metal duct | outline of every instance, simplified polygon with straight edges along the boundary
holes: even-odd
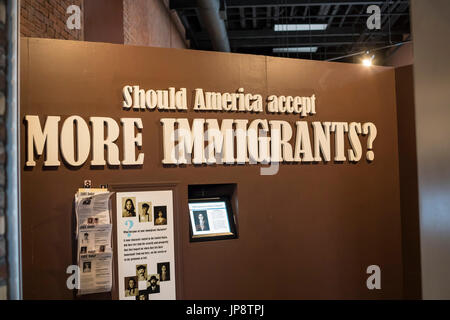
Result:
[[[197,4],[199,17],[202,23],[206,28],[212,43],[212,46],[215,51],[230,52],[230,46],[225,25],[224,21],[220,18],[219,11],[220,5],[219,0],[197,0]]]

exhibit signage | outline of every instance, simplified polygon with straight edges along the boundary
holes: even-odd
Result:
[[[119,300],[171,300],[176,298],[175,273],[174,231],[173,210],[173,194],[171,190],[161,190],[159,191],[122,192],[116,193],[117,222],[117,247],[118,269]]]
[[[255,119],[224,119],[220,122],[212,116],[205,118],[194,118],[191,123],[184,117],[168,118],[165,113],[160,120],[163,134],[163,158],[161,162],[168,165],[197,164],[247,164],[292,162],[297,163],[314,163],[334,161],[339,162],[359,162],[363,157],[363,144],[366,149],[365,157],[369,162],[375,159],[373,144],[378,132],[376,126],[370,122],[314,121],[300,120],[317,115],[319,99],[313,93],[309,96],[267,96],[264,109],[262,94],[246,93],[243,87],[233,93],[207,92],[200,88],[193,90],[193,110],[210,114],[220,112],[263,114],[265,108],[267,114],[286,114],[298,117],[295,125],[283,120],[266,120],[262,116]],[[25,123],[27,135],[26,154],[26,167],[36,166],[35,156],[45,156],[44,167],[57,167],[61,165],[60,153],[68,166],[79,167],[86,163],[91,155],[90,166],[118,165],[135,166],[144,165],[145,154],[136,149],[142,146],[145,135],[144,123],[141,118],[131,117],[120,118],[120,125],[115,119],[108,117],[90,117],[88,122],[80,116],[75,115],[67,117],[61,125],[61,116],[46,116],[45,125],[41,123],[38,115],[25,115]],[[132,111],[150,112],[184,112],[188,109],[187,88],[160,90],[146,90],[139,87],[127,85],[122,88],[123,99],[121,107],[124,113]],[[116,142],[121,134],[124,147],[120,150]],[[332,157],[332,139],[334,139],[334,152]],[[349,148],[345,148],[345,138],[349,143]]]
[[[337,297],[345,299],[399,298],[402,294],[401,197],[399,184],[398,135],[395,70],[382,67],[365,68],[357,65],[260,56],[37,39],[22,39],[20,130],[20,182],[24,278],[23,293],[28,299],[195,299],[272,298],[276,293],[298,299],[323,297],[336,298],[336,285],[344,283],[350,288]],[[93,202],[76,206],[74,195],[80,187],[89,187],[113,193],[108,204],[111,215]],[[354,275],[363,273],[372,263],[381,266],[385,283],[382,292],[364,291],[366,280]],[[263,281],[284,262],[289,276]],[[363,251],[367,258],[363,261],[356,256]]]

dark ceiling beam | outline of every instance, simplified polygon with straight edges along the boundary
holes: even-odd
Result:
[[[326,19],[321,17],[328,15],[329,11],[331,7],[331,5],[324,5],[323,7],[322,5],[319,11],[319,20],[323,20]]]
[[[243,8],[239,8],[240,22],[241,28],[245,29],[246,27],[245,10],[245,8],[241,7]]]
[[[395,9],[395,13],[404,13],[404,12],[408,7],[408,5],[402,4],[401,5],[400,0],[398,0],[396,3],[390,6],[386,6],[388,15],[383,16],[383,14],[382,13],[383,18],[381,22],[381,30],[384,32],[393,32],[393,27],[396,22],[400,17],[398,16],[390,16],[389,14],[393,12]],[[373,38],[373,35],[371,35],[364,41],[366,42],[370,41],[371,38]]]
[[[309,7],[304,7],[304,12],[302,17],[304,21],[305,20],[309,11]]]
[[[245,52],[245,53],[250,54],[262,54],[266,56],[270,56],[281,57],[279,56],[297,58],[308,59],[312,56],[314,59],[327,58],[340,57],[347,54],[347,52],[345,51],[338,51],[334,50],[328,51],[320,51],[320,49],[316,52],[301,52],[289,53],[283,52],[277,53],[270,50],[264,51],[266,52],[261,53],[261,51],[257,51],[255,52],[250,50]],[[357,56],[359,55],[354,55]]]
[[[290,15],[290,20],[292,20],[292,17],[296,15],[295,14],[297,7],[293,6],[292,5],[290,12],[289,17]]]
[[[324,31],[298,32],[277,32],[272,29],[254,30],[236,30],[228,31],[228,38],[233,40],[244,39],[258,39],[271,38],[304,37],[358,37],[362,34],[373,34],[373,36],[388,36],[388,31],[370,30],[364,30],[358,31],[350,27],[340,28],[335,28],[330,28]],[[195,38],[203,41],[208,40],[208,34],[205,32],[195,32]],[[392,35],[401,35],[409,33],[409,30],[396,30],[391,32]]]
[[[369,5],[374,4],[379,5],[383,4],[388,3],[392,4],[396,2],[395,0],[384,0],[376,1],[368,0],[364,1],[346,0],[331,1],[317,0],[312,0],[301,2],[297,0],[282,0],[284,1],[276,0],[226,0],[227,8],[252,7],[265,7],[269,6],[278,7],[289,7],[293,6],[298,7],[334,5]],[[196,0],[170,0],[170,9],[180,10],[181,9],[192,9],[196,7]],[[409,3],[409,0],[401,0],[400,3]]]
[[[310,54],[317,55],[325,55],[323,54],[332,55],[342,55],[346,53],[346,52],[334,49],[329,49],[332,51],[322,51],[319,47],[318,51],[314,52],[292,52],[288,54],[299,55],[307,55],[309,56]],[[245,50],[245,53],[256,54],[263,52],[262,54],[265,55],[282,55],[287,53],[285,52],[273,52],[272,49],[268,49],[264,51],[258,50],[255,51],[251,50]]]
[[[339,27],[342,28],[346,18],[347,18],[347,16],[349,13],[352,7],[350,4],[347,8],[345,13],[340,22]]]
[[[388,7],[390,3],[389,2],[385,2],[380,9],[381,16],[384,18],[388,17],[390,14],[390,12],[385,10],[388,8]],[[370,39],[371,36],[366,34],[361,34],[361,36],[354,42],[356,43],[361,43],[365,42]],[[366,26],[366,22],[364,26],[365,28]],[[367,8],[364,10],[367,11]],[[352,48],[353,50],[353,47]]]
[[[365,6],[363,6],[360,11],[355,20],[353,23],[353,26],[356,26],[358,23],[360,19],[360,18],[364,16],[367,9],[367,7]],[[345,18],[352,16],[350,15],[346,15]],[[369,16],[368,14],[367,17]]]
[[[328,26],[329,28],[332,23],[340,7],[340,5],[336,5],[333,10],[332,13],[332,18],[331,16],[328,20],[327,26]]]
[[[390,18],[389,14],[393,12],[395,9],[400,3],[400,1],[398,1],[393,4],[388,6],[387,11],[388,15],[382,15],[381,25],[384,26],[387,21],[388,23]]]
[[[359,47],[359,44],[355,44],[354,37],[330,37],[324,38],[290,38],[289,41],[288,46],[334,46],[349,45],[354,44]],[[230,40],[230,46],[235,49],[237,48],[254,47],[286,47],[287,45],[281,39],[274,38],[270,39],[238,39]],[[372,40],[366,45],[381,44],[386,44],[389,42],[386,40]],[[392,36],[392,39],[398,42],[402,41],[402,36]],[[361,44],[362,46],[367,44]],[[209,41],[204,41],[207,43]]]
[[[324,18],[362,18],[371,16],[371,14],[360,13],[362,14],[353,14],[347,15],[343,14],[331,15],[315,15],[307,16],[300,15],[289,17],[291,19],[302,19],[309,18],[313,19]],[[228,21],[234,22],[241,21],[239,15],[229,14],[228,17]],[[400,13],[394,12],[388,15],[394,17],[409,16],[409,13]],[[253,20],[251,19],[263,20],[268,19],[267,15],[262,16],[257,16],[256,18],[250,17],[245,17],[246,20]],[[270,17],[270,19],[279,20],[280,16],[276,14],[276,6],[275,9],[275,15]],[[196,16],[196,12],[188,12],[184,14],[187,16]],[[314,21],[311,22],[314,23]]]
[[[409,4],[400,4],[395,13],[399,13],[399,12],[403,13],[406,11],[408,14],[409,12]],[[393,28],[395,24],[400,17],[401,16],[390,16],[390,24],[387,25],[391,27],[389,28]]]
[[[266,10],[266,26],[269,28],[271,25],[271,13],[272,9],[271,7],[267,7]]]
[[[274,9],[274,14],[273,19],[276,21],[280,20],[279,19],[280,12],[280,8],[277,6],[275,6]]]

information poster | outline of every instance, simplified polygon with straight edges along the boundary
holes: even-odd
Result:
[[[111,221],[109,199],[112,194],[105,189],[80,189],[75,196],[75,208],[77,223],[78,257],[78,265],[80,269],[80,286],[77,295],[83,295],[111,291],[112,285],[112,259],[111,236],[112,226]]]
[[[175,277],[173,203],[173,194],[171,190],[160,191],[118,192],[116,196],[117,218],[117,241],[119,300],[176,300]]]

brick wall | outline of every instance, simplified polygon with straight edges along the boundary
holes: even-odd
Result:
[[[65,12],[70,5],[78,5],[81,9],[82,13],[84,0],[21,0],[20,19],[20,32],[21,36],[30,37],[47,38],[73,40],[84,40],[83,23],[83,18],[81,15],[81,30],[69,30],[66,25],[66,22],[70,15]]]
[[[187,48],[184,39],[184,31],[179,31],[182,27],[181,23],[177,23],[176,19],[168,8],[168,0],[123,0],[124,43],[133,45],[152,46],[170,48]]]
[[[123,0],[123,27],[124,43],[133,45],[152,46],[171,48],[187,48],[184,38],[184,28],[175,13],[171,12],[168,7],[168,0]],[[81,30],[69,30],[66,25],[69,15],[65,13],[68,7],[73,4],[80,6],[83,16],[84,4],[88,1],[97,1],[95,0],[21,0],[20,21],[20,36],[31,37],[73,40],[84,40],[84,20],[82,15]],[[103,39],[89,39],[89,41],[106,41]]]
[[[6,157],[5,153],[6,135],[5,125],[6,95],[6,55],[7,41],[6,18],[6,0],[0,0],[0,300],[4,300],[7,299],[7,279],[8,274],[7,270],[6,247],[6,238],[5,199],[5,163]]]

